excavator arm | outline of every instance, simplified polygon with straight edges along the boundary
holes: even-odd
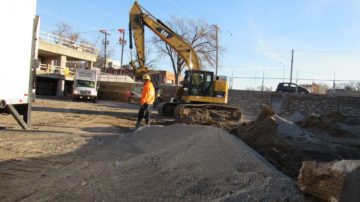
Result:
[[[143,8],[135,0],[135,2],[130,11],[130,24],[129,22],[130,30],[130,42],[132,42],[131,34],[133,34],[137,55],[138,68],[133,61],[131,65],[138,77],[142,74],[147,72],[151,69],[145,66],[145,33],[144,26],[148,27],[151,30],[158,36],[167,44],[171,47],[180,55],[187,65],[188,69],[196,70],[200,70],[201,66],[200,61],[196,53],[190,44],[159,20],[157,19]],[[132,47],[132,43],[130,43],[130,48]]]

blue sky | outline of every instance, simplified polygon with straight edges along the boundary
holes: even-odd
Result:
[[[248,77],[262,77],[263,73],[267,77],[282,78],[285,70],[285,77],[289,77],[291,54],[291,49],[295,49],[294,72],[294,77],[316,79],[332,79],[335,72],[337,80],[360,80],[360,0],[295,0],[291,1],[281,0],[206,0],[156,0],[140,0],[139,3],[162,21],[167,21],[172,15],[181,18],[204,19],[210,24],[217,24],[221,30],[219,43],[227,50],[220,59],[220,74],[229,76]],[[120,47],[116,43],[119,36],[117,28],[128,28],[128,13],[134,1],[130,0],[115,1],[107,0],[38,0],[37,12],[41,17],[41,30],[49,32],[53,31],[57,22],[66,22],[73,26],[75,32],[83,32],[82,37],[101,43],[102,35],[96,31],[102,29],[112,30],[110,42],[115,52],[113,58],[120,59]],[[262,81],[247,79],[238,79],[237,88],[244,88],[250,85],[258,85]],[[158,69],[166,69],[171,70],[167,58],[162,58],[157,63]],[[279,80],[266,80],[266,85],[274,86]],[[127,62],[129,53],[127,48],[124,61]]]

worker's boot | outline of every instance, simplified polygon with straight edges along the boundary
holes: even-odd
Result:
[[[151,125],[150,122],[150,120],[146,120],[146,125]]]
[[[137,122],[135,127],[136,129],[140,127],[141,126],[141,122]]]

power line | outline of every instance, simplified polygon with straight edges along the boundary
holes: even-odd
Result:
[[[103,30],[103,29],[99,29],[99,30],[86,31],[78,32],[76,33],[83,34],[97,33],[101,30]],[[108,31],[106,32],[118,32],[118,28],[116,29],[104,29],[106,30]],[[127,31],[130,29],[123,29]]]

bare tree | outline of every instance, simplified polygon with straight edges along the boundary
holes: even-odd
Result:
[[[152,49],[152,47],[146,46],[145,49],[145,66],[149,67],[153,69],[155,69],[156,65],[158,59],[156,58],[158,57],[153,54],[155,52]],[[149,42],[150,44],[150,41]]]
[[[348,86],[351,90],[352,91],[358,91],[359,93],[360,89],[360,82],[358,81],[359,82],[353,81],[349,82],[346,86]]]
[[[257,86],[256,89],[257,91],[261,91],[270,92],[272,91],[272,87],[264,86]]]
[[[355,86],[357,91],[360,92],[360,81],[356,82]]]
[[[59,35],[58,36],[66,38],[67,35],[72,32],[72,28],[68,23],[64,22],[60,22],[56,24],[56,28],[55,31],[51,32],[55,35]]]
[[[202,62],[202,66],[208,66],[214,68],[216,64],[216,38],[215,31],[213,27],[209,26],[209,24],[203,20],[196,20],[182,19],[174,17],[171,17],[170,21],[166,23],[169,27],[190,44],[194,49]],[[159,49],[162,56],[168,56],[171,62],[175,76],[175,83],[178,84],[178,79],[185,66],[185,62],[177,52],[173,49],[161,39],[157,37],[153,37],[152,41],[155,47]],[[224,50],[219,47],[220,52]]]
[[[94,66],[99,67],[104,67],[104,65],[105,59],[104,54],[99,54],[97,57],[97,59],[95,63],[94,62]],[[114,49],[112,48],[107,48],[106,52],[107,58],[111,58],[112,57],[114,53]],[[102,47],[100,51],[100,53],[104,53],[104,47]]]
[[[63,38],[70,40],[66,43],[74,44],[80,40],[84,40],[80,38],[80,33],[76,32],[73,31],[72,26],[65,22],[61,22],[57,24],[56,23],[56,27],[55,31],[51,32],[55,35],[57,35]]]
[[[339,88],[343,88],[348,91],[359,91],[360,89],[360,82],[351,81],[346,83],[344,82],[345,83],[340,83],[337,85]]]
[[[81,37],[81,34],[78,32],[74,32],[72,26],[69,24],[65,22],[60,22],[56,24],[56,29],[51,33],[60,37],[60,38],[55,41],[56,43],[72,48],[78,48],[82,50],[93,54],[97,54],[98,52],[96,48],[95,47],[96,45]]]
[[[331,89],[331,88],[328,84],[324,83],[318,83],[319,87],[319,93],[322,94],[326,94],[329,89]]]

